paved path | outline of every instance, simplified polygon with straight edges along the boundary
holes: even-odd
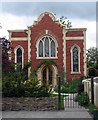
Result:
[[[88,120],[93,120],[89,113],[86,111],[85,112],[77,111],[78,112],[74,111],[73,112],[71,111],[72,112],[58,111],[53,111],[55,112],[49,111],[43,111],[39,112],[25,111],[20,111],[18,112],[14,111],[10,112],[6,111],[7,112],[3,112],[2,115],[3,118],[79,118],[79,120],[83,120],[81,119],[85,120],[86,117],[86,120],[87,120],[88,117]]]
[[[75,120],[86,120],[84,119],[89,120],[93,120],[92,116],[88,113],[88,110],[83,107],[79,106],[78,103],[73,101],[73,96],[74,95],[70,94],[70,101],[69,103],[68,99],[66,99],[64,100],[65,110],[63,111],[34,111],[36,112],[32,111],[8,111],[2,112],[2,118],[42,118],[42,119],[43,120],[43,118],[47,118],[49,119],[50,118],[52,120],[51,118],[55,118],[61,120],[58,118],[68,118],[68,120],[72,118],[75,118]],[[74,107],[73,109],[73,105],[74,103]],[[70,107],[67,106],[69,105]]]
[[[88,110],[84,108],[85,107],[79,105],[78,102],[75,102],[74,99],[75,98],[77,94],[69,94],[68,96],[64,98],[64,101],[65,111],[75,111],[73,110],[78,111],[88,111]]]

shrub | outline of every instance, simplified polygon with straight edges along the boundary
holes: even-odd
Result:
[[[2,96],[5,97],[17,97],[24,96],[24,87],[21,83],[20,86],[17,81],[15,73],[12,74],[14,75],[10,74],[9,75],[4,77],[2,81]]]
[[[91,76],[95,77],[95,68],[89,68],[88,71],[88,76],[91,77]]]
[[[76,101],[82,106],[87,106],[89,103],[89,95],[88,97],[87,93],[82,92],[81,94],[76,96],[75,101]]]
[[[40,80],[38,80],[36,76],[34,77],[33,77],[29,80],[25,82],[24,87],[25,85],[25,96],[28,97],[49,97],[51,93],[52,87],[50,87],[50,86],[46,84],[47,85],[42,85],[40,84]]]
[[[79,84],[81,83],[80,81],[81,79],[76,78],[78,79],[73,79],[71,83],[64,83],[64,81],[61,85],[61,93],[75,93],[81,90],[79,90]],[[57,85],[54,89],[55,92],[58,92],[58,87]]]
[[[40,88],[39,80],[35,77],[32,77],[32,78],[26,81],[25,81],[24,85],[25,91],[25,96],[28,97],[37,97],[38,96],[38,92]]]

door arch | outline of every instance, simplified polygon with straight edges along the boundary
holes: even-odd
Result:
[[[42,69],[42,84],[45,85],[46,83],[53,86],[53,68],[47,65]]]

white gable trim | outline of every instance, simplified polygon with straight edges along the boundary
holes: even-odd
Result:
[[[28,41],[28,38],[26,37],[15,37],[10,39],[12,40],[10,41]]]
[[[66,37],[66,40],[84,40],[84,37]]]

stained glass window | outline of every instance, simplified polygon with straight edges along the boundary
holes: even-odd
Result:
[[[43,57],[43,44],[41,40],[39,43],[39,57]]]
[[[56,45],[54,41],[54,39],[49,36],[45,36],[39,41],[38,48],[38,57],[56,57]]]
[[[73,72],[79,72],[79,62],[78,49],[79,48],[75,47],[73,49]]]
[[[48,37],[45,37],[45,57],[49,57],[49,41]]]
[[[17,62],[19,66],[20,69],[22,69],[22,51],[19,47],[17,50]]]
[[[52,39],[51,46],[51,57],[55,57],[55,43]]]

